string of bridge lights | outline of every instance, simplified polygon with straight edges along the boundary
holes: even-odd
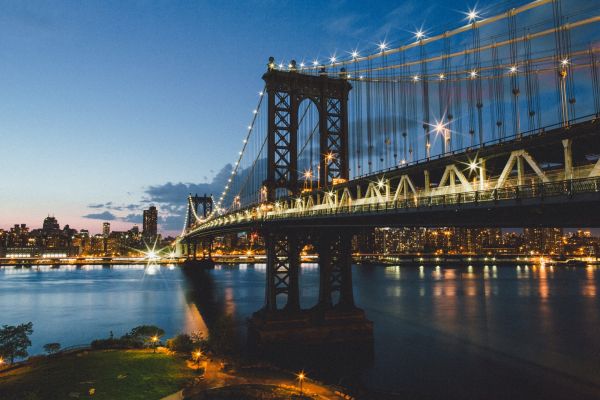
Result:
[[[299,71],[315,71],[321,68],[326,67],[334,68],[369,60],[397,53],[403,52],[415,47],[423,45],[443,39],[465,32],[474,28],[478,28],[489,24],[524,12],[543,5],[550,3],[555,0],[536,0],[524,5],[487,18],[483,18],[482,12],[474,8],[462,13],[468,22],[467,24],[458,28],[436,35],[428,36],[426,30],[421,28],[414,32],[414,42],[399,47],[391,48],[389,43],[384,40],[377,44],[377,52],[362,57],[358,49],[347,52],[350,56],[346,58],[339,58],[335,53],[327,59],[324,63],[315,58],[309,65],[303,61],[299,65]],[[272,66],[281,70],[285,69],[286,63],[280,63]],[[297,68],[291,64],[287,64],[288,69]]]
[[[250,123],[247,128],[247,133],[243,141],[243,145],[241,150],[239,151],[237,159],[234,164],[233,168],[225,186],[216,204],[215,210],[213,212],[218,212],[221,208],[224,200],[226,196],[229,191],[231,184],[238,171],[240,167],[241,161],[249,142],[251,134],[254,130],[255,125],[257,120],[264,96],[266,88],[265,86],[259,93],[258,91],[259,98],[257,106],[252,112],[252,118]]]
[[[436,35],[428,36],[427,31],[421,28],[414,32],[414,42],[399,47],[391,48],[389,43],[384,40],[377,44],[377,52],[362,56],[357,48],[348,52],[349,58],[338,58],[335,53],[328,58],[328,62],[322,63],[317,59],[308,64],[303,61],[298,66],[300,71],[315,71],[324,67],[338,67],[370,60],[389,55],[406,51],[410,49],[453,36],[510,17],[552,2],[553,0],[536,0],[521,6],[487,18],[483,17],[482,12],[474,8],[462,13],[465,17],[467,24],[449,31]],[[220,212],[231,185],[240,168],[240,164],[256,122],[264,95],[264,88],[259,94],[258,106],[253,110],[253,116],[246,135],[243,141],[243,145],[225,186],[216,203],[216,207],[211,214]],[[291,63],[272,64],[271,68],[283,70],[286,66],[289,70],[298,68]],[[472,69],[469,73],[469,78],[473,79],[478,76],[478,71]],[[509,73],[513,74],[517,72],[517,66],[509,66]],[[411,79],[417,82],[423,78],[419,75],[414,75]],[[446,79],[445,74],[439,74],[439,79]],[[563,66],[570,60],[561,60]],[[363,75],[355,78],[362,79]]]

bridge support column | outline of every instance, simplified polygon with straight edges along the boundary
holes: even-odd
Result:
[[[352,235],[346,232],[330,232],[328,231],[321,236],[317,247],[319,254],[320,282],[318,308],[323,309],[328,309],[334,307],[349,309],[354,308],[351,265],[352,264],[351,245]],[[333,297],[338,294],[338,300],[335,304]]]
[[[352,290],[351,260],[351,233],[347,231],[339,232],[327,227],[314,232],[289,230],[268,232],[265,236],[267,256],[267,278],[265,307],[250,318],[248,328],[248,339],[251,346],[255,346],[267,352],[288,353],[292,348],[308,350],[312,346],[358,343],[373,343],[373,323],[366,319],[364,311],[355,307]],[[320,278],[319,302],[315,307],[301,311],[299,301],[300,235],[316,239],[315,245],[319,252]],[[276,303],[280,294],[287,295],[286,305]]]
[[[572,149],[572,139],[563,139],[562,142],[564,150],[564,162],[565,180],[569,180],[573,179],[573,172]]]
[[[479,180],[480,178],[480,184],[479,186],[480,190],[485,190],[486,186],[487,175],[486,164],[486,160],[482,158],[480,161],[480,175]]]
[[[516,161],[517,163],[517,184],[518,186],[522,186],[524,184],[523,179],[524,169],[523,158],[518,156]]]
[[[269,312],[274,312],[279,310],[277,302],[277,296],[282,294],[286,296],[285,311],[300,311],[299,294],[299,277],[300,249],[297,234],[292,232],[284,233],[277,232],[268,234],[265,239],[267,258],[267,274],[265,309]]]
[[[430,187],[430,174],[428,170],[424,170],[424,191],[427,195],[429,193]]]

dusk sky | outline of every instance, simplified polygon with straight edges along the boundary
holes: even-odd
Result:
[[[475,4],[443,1],[338,1],[47,1],[0,1],[0,146],[2,177],[0,184],[0,229],[22,222],[38,228],[46,214],[56,215],[60,223],[99,232],[103,221],[109,220],[115,229],[128,228],[140,220],[141,209],[152,203],[159,207],[163,219],[162,230],[171,234],[180,231],[182,222],[177,207],[183,206],[188,192],[212,191],[211,180],[226,164],[234,161],[263,83],[261,79],[268,57],[274,55],[278,61],[322,59],[358,48],[369,52],[381,41],[405,43],[420,26],[434,33],[465,23],[463,12]],[[525,2],[498,2],[493,9],[486,9],[488,2],[479,2],[478,8],[491,14]]]

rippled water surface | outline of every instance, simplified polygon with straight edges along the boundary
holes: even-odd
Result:
[[[578,268],[527,266],[490,266],[467,267],[354,266],[355,299],[375,326],[375,351],[373,363],[365,366],[360,380],[368,387],[417,398],[538,398],[561,399],[600,398],[600,271],[596,267]],[[118,336],[138,324],[155,324],[164,328],[169,336],[181,331],[204,330],[206,321],[220,314],[233,314],[241,329],[246,318],[263,304],[265,271],[264,265],[219,266],[207,274],[207,282],[191,286],[178,268],[125,266],[106,269],[102,267],[21,269],[9,267],[0,269],[0,324],[13,324],[29,321],[34,323],[32,354],[40,352],[44,343],[57,341],[66,346],[86,343],[95,338],[108,336],[111,330]],[[303,265],[301,279],[303,307],[312,307],[318,292],[318,270],[316,265]],[[197,303],[198,291],[206,292],[209,306]]]

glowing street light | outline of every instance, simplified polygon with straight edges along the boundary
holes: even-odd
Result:
[[[300,393],[301,397],[303,393],[303,385],[302,387],[303,381],[306,377],[303,371],[301,371],[297,376],[299,382],[300,388]]]
[[[518,71],[517,66],[512,66],[509,68],[509,72],[512,74],[514,74]]]
[[[444,153],[447,153],[449,150],[450,135],[450,131],[447,127],[447,123],[444,123],[442,119],[441,121],[436,121],[436,124],[434,125],[434,129],[437,134],[441,134],[443,138],[444,142],[443,141],[444,147]]]
[[[467,14],[466,13],[469,22],[476,22],[477,18],[481,17],[475,8],[472,9],[470,9]]]
[[[385,49],[386,51],[388,47],[386,42],[384,41],[382,42],[380,42],[378,46],[381,52],[385,52]]]
[[[329,60],[330,60],[331,64],[334,64],[335,63],[337,59],[335,55],[333,56],[331,56]]]
[[[423,30],[419,29],[416,33],[415,31],[415,36],[417,40],[420,40],[424,38],[425,36],[425,32],[424,34]]]
[[[472,172],[476,170],[479,164],[478,163],[476,160],[472,160],[474,161],[470,161],[468,165],[470,171]]]
[[[359,57],[359,52],[357,50],[353,50],[351,53],[352,58],[355,60]]]
[[[197,367],[199,370],[200,366],[200,362],[202,354],[201,350],[198,350],[194,352],[194,356],[196,359],[197,363]]]
[[[156,347],[157,343],[159,340],[158,336],[156,335],[152,337],[151,340],[153,344],[153,353],[156,353]]]

